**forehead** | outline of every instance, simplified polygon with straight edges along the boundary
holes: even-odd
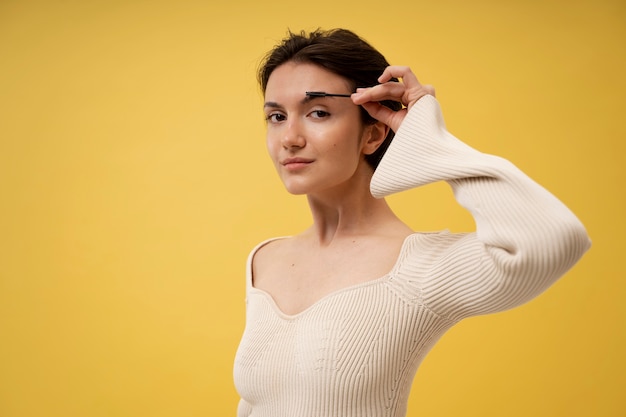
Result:
[[[320,66],[309,63],[298,63],[290,61],[277,67],[269,77],[265,94],[266,98],[270,98],[276,95],[281,95],[289,93],[294,94],[299,94],[300,98],[304,97],[306,91],[323,91],[331,93],[351,93],[350,81]]]

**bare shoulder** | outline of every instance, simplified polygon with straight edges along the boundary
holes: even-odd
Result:
[[[258,249],[252,260],[252,278],[253,286],[270,294],[275,302],[283,312],[292,313],[302,311],[326,295],[343,288],[384,277],[391,271],[397,260],[403,243],[407,237],[406,233],[398,234],[387,234],[374,234],[340,238],[326,245],[320,245],[318,241],[306,235],[270,241]]]
[[[289,254],[294,253],[294,241],[295,237],[283,237],[269,240],[258,248],[254,254],[252,260],[252,267],[253,281],[256,287],[263,279],[263,277],[267,276],[266,272],[272,270],[272,268],[276,266],[277,260],[289,258]]]

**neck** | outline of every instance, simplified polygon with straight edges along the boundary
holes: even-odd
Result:
[[[399,221],[384,199],[376,199],[369,192],[370,175],[339,189],[327,192],[323,195],[308,195],[307,197],[313,219],[313,226],[306,232],[309,236],[317,240],[320,244],[325,246],[345,238],[353,238],[367,234],[371,234],[381,229],[381,225]]]

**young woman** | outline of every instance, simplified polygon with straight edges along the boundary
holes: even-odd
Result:
[[[306,195],[313,218],[311,227],[295,236],[271,239],[258,245],[250,254],[247,273],[247,323],[235,362],[235,383],[241,398],[238,417],[405,417],[410,388],[419,364],[443,333],[464,318],[509,309],[535,297],[573,266],[590,245],[583,226],[568,208],[506,160],[474,150],[447,132],[433,88],[422,85],[408,67],[390,66],[381,54],[349,30],[337,30],[292,34],[271,51],[258,72],[267,120],[267,148],[287,192]],[[473,214],[478,230],[470,233],[415,233],[393,213],[383,196],[437,181],[448,181],[458,201]]]

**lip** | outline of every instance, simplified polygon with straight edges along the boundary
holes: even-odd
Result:
[[[285,159],[280,162],[284,167],[290,170],[296,170],[301,169],[307,166],[314,161],[311,159],[303,158],[299,157],[295,157],[293,158],[289,158]]]

